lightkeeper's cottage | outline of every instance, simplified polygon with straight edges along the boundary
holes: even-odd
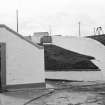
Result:
[[[45,83],[44,68],[44,51],[43,47],[36,44],[26,39],[21,35],[14,31],[8,27],[4,25],[0,25],[0,62],[0,90],[2,90],[14,88],[25,88],[32,87],[39,88],[45,87]]]

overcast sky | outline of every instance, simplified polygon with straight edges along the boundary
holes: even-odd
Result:
[[[81,26],[81,36],[88,35],[94,34],[93,33],[94,26],[95,27],[101,26],[105,31],[105,0],[0,0],[0,24],[5,24],[12,28],[14,30],[16,30],[16,9],[18,9],[19,13],[19,33],[21,33],[23,35],[32,35],[34,32],[47,31],[51,30],[52,34],[71,35],[78,36],[78,23],[80,20]]]

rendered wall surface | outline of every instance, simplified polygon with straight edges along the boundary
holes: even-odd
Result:
[[[44,69],[44,49],[39,49],[36,47],[32,45],[26,41],[15,35],[11,32],[4,28],[0,28],[0,42],[5,42],[6,44],[6,84],[9,85],[21,84],[34,83],[40,83],[45,82]]]
[[[101,81],[105,80],[102,74],[102,72],[98,71],[81,71],[83,72],[79,71],[59,71],[61,72],[57,71],[56,72],[50,71],[52,72],[46,72],[46,78],[51,79],[67,80],[78,81]]]
[[[103,75],[105,80],[105,46],[101,43],[100,42],[90,38],[86,38],[80,37],[81,38],[75,37],[71,37],[57,36],[53,36],[52,39],[54,45],[61,47],[68,50],[73,51],[78,53],[83,54],[94,57],[96,59],[92,60],[91,61],[97,66],[98,66],[101,71],[100,71]]]

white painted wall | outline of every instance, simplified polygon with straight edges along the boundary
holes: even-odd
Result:
[[[65,36],[67,37],[61,36],[53,36],[52,38],[53,44],[59,46],[68,50],[70,50],[78,53],[87,55],[95,57],[95,58],[96,59],[91,61],[98,66],[101,70],[104,77],[105,80],[105,46],[99,42],[93,39],[89,38],[85,38],[81,37],[83,38],[79,37],[81,38],[75,37],[69,37]]]
[[[36,83],[45,82],[44,69],[44,49],[39,49],[36,47],[32,45],[26,41],[15,35],[6,29],[2,27],[0,29],[0,42],[5,42],[6,44],[6,79],[7,85],[22,84],[32,83]]]
[[[59,71],[53,72],[55,71],[49,71],[51,72],[46,72],[46,78],[51,79],[57,79],[66,80],[81,81],[100,81],[104,80],[102,73],[103,72],[97,71]]]

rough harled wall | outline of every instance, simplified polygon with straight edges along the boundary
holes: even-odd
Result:
[[[42,49],[40,49],[31,44],[17,36],[13,33],[9,31],[5,28],[1,27],[0,30],[0,42],[5,42],[6,44],[6,81],[7,85],[21,84],[34,83],[40,83],[45,82],[44,69],[44,50]]]

